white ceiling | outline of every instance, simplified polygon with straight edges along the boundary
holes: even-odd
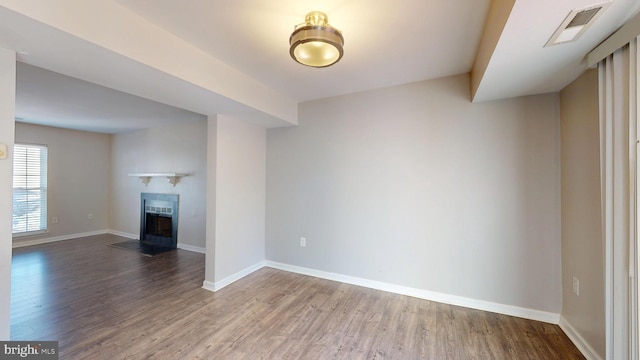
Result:
[[[277,93],[298,102],[471,72],[483,39],[483,32],[492,9],[512,5],[511,0],[381,0],[373,2],[369,0],[289,0],[271,1],[249,0],[226,1],[214,0],[85,0],[82,5],[115,1],[124,12],[175,35],[191,46],[243,73]],[[139,64],[122,54],[110,53],[103,48],[69,35],[70,30],[62,30],[16,13],[13,9],[20,8],[35,13],[61,9],[30,9],[20,0],[0,0],[0,46],[30,53],[18,56],[20,61],[189,110],[184,112],[137,97],[132,100],[112,92],[110,97],[98,90],[90,91],[88,85],[73,86],[66,77],[47,76],[43,71],[31,71],[29,76],[20,75],[28,68],[19,66],[18,97],[32,97],[29,101],[17,100],[17,115],[27,121],[71,127],[77,122],[81,129],[112,132],[163,124],[172,117],[181,118],[219,112],[242,112],[247,107],[223,96],[212,98],[199,86],[178,81],[158,71],[142,70]],[[570,11],[594,5],[594,0],[516,0],[495,46],[473,101],[487,101],[511,97],[559,91],[586,69],[585,55],[640,10],[640,0],[616,0],[577,42],[547,47],[542,47]],[[296,63],[288,55],[288,38],[295,24],[302,22],[306,11],[319,10],[327,13],[331,24],[343,31],[345,39],[345,55],[338,64],[324,69],[307,68]],[[114,28],[119,26],[120,18],[106,19]],[[269,117],[264,126],[283,126]],[[38,91],[38,73],[47,81]],[[78,99],[93,106],[73,106]],[[74,117],[73,108],[80,108],[82,116]],[[105,102],[88,99],[92,93]],[[82,98],[73,94],[74,89],[82,93]],[[59,85],[51,82],[56,78],[62,79]],[[66,91],[47,91],[64,87]],[[118,115],[113,112],[114,107],[122,111]],[[138,79],[135,83],[121,79]],[[29,84],[19,83],[28,78]],[[61,94],[69,95],[66,102]],[[47,6],[53,2],[39,2]]]
[[[179,36],[228,64],[299,101],[304,101],[469,72],[473,63],[489,8],[490,0],[376,0],[338,0],[310,1],[306,0],[268,1],[253,0],[231,1],[191,0],[185,3],[173,0],[115,0],[139,15]],[[288,40],[294,26],[304,21],[305,14],[312,10],[320,10],[328,15],[330,23],[343,32],[345,39],[345,54],[339,63],[329,68],[317,69],[299,65],[290,58]]]
[[[135,130],[204,119],[203,115],[153,101],[67,76],[22,63],[17,63],[16,114],[17,120],[32,123],[88,131],[112,133],[115,128],[117,132]]]

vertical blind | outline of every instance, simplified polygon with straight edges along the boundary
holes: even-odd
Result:
[[[39,145],[16,144],[14,147],[13,168],[13,205],[12,228],[14,234],[18,234],[39,231],[43,231],[47,230],[47,147]]]
[[[605,359],[640,360],[638,352],[639,337],[638,278],[638,221],[639,209],[638,205],[639,165],[640,147],[638,149],[640,109],[640,35],[599,63],[600,154],[601,184],[601,206],[605,268]]]

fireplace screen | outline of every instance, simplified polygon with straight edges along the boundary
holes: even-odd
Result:
[[[168,216],[151,213],[146,213],[146,219],[145,234],[150,235],[166,237],[172,237],[172,221],[171,216]]]
[[[151,245],[170,248],[177,248],[178,208],[178,195],[174,194],[163,194],[141,193],[140,241],[147,245]]]

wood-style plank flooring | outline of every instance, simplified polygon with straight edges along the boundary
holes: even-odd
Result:
[[[215,293],[201,289],[204,273],[204,255],[180,250],[149,257],[106,246],[126,239],[111,235],[102,235],[54,243],[14,249],[12,266],[11,333],[12,340],[58,340],[60,359],[543,359],[585,359],[557,326],[503,315],[457,307],[335,282],[264,268]]]

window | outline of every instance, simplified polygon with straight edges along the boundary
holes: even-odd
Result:
[[[12,226],[13,234],[15,235],[46,231],[47,229],[47,146],[37,145],[15,144],[14,148],[13,167],[13,207]]]

